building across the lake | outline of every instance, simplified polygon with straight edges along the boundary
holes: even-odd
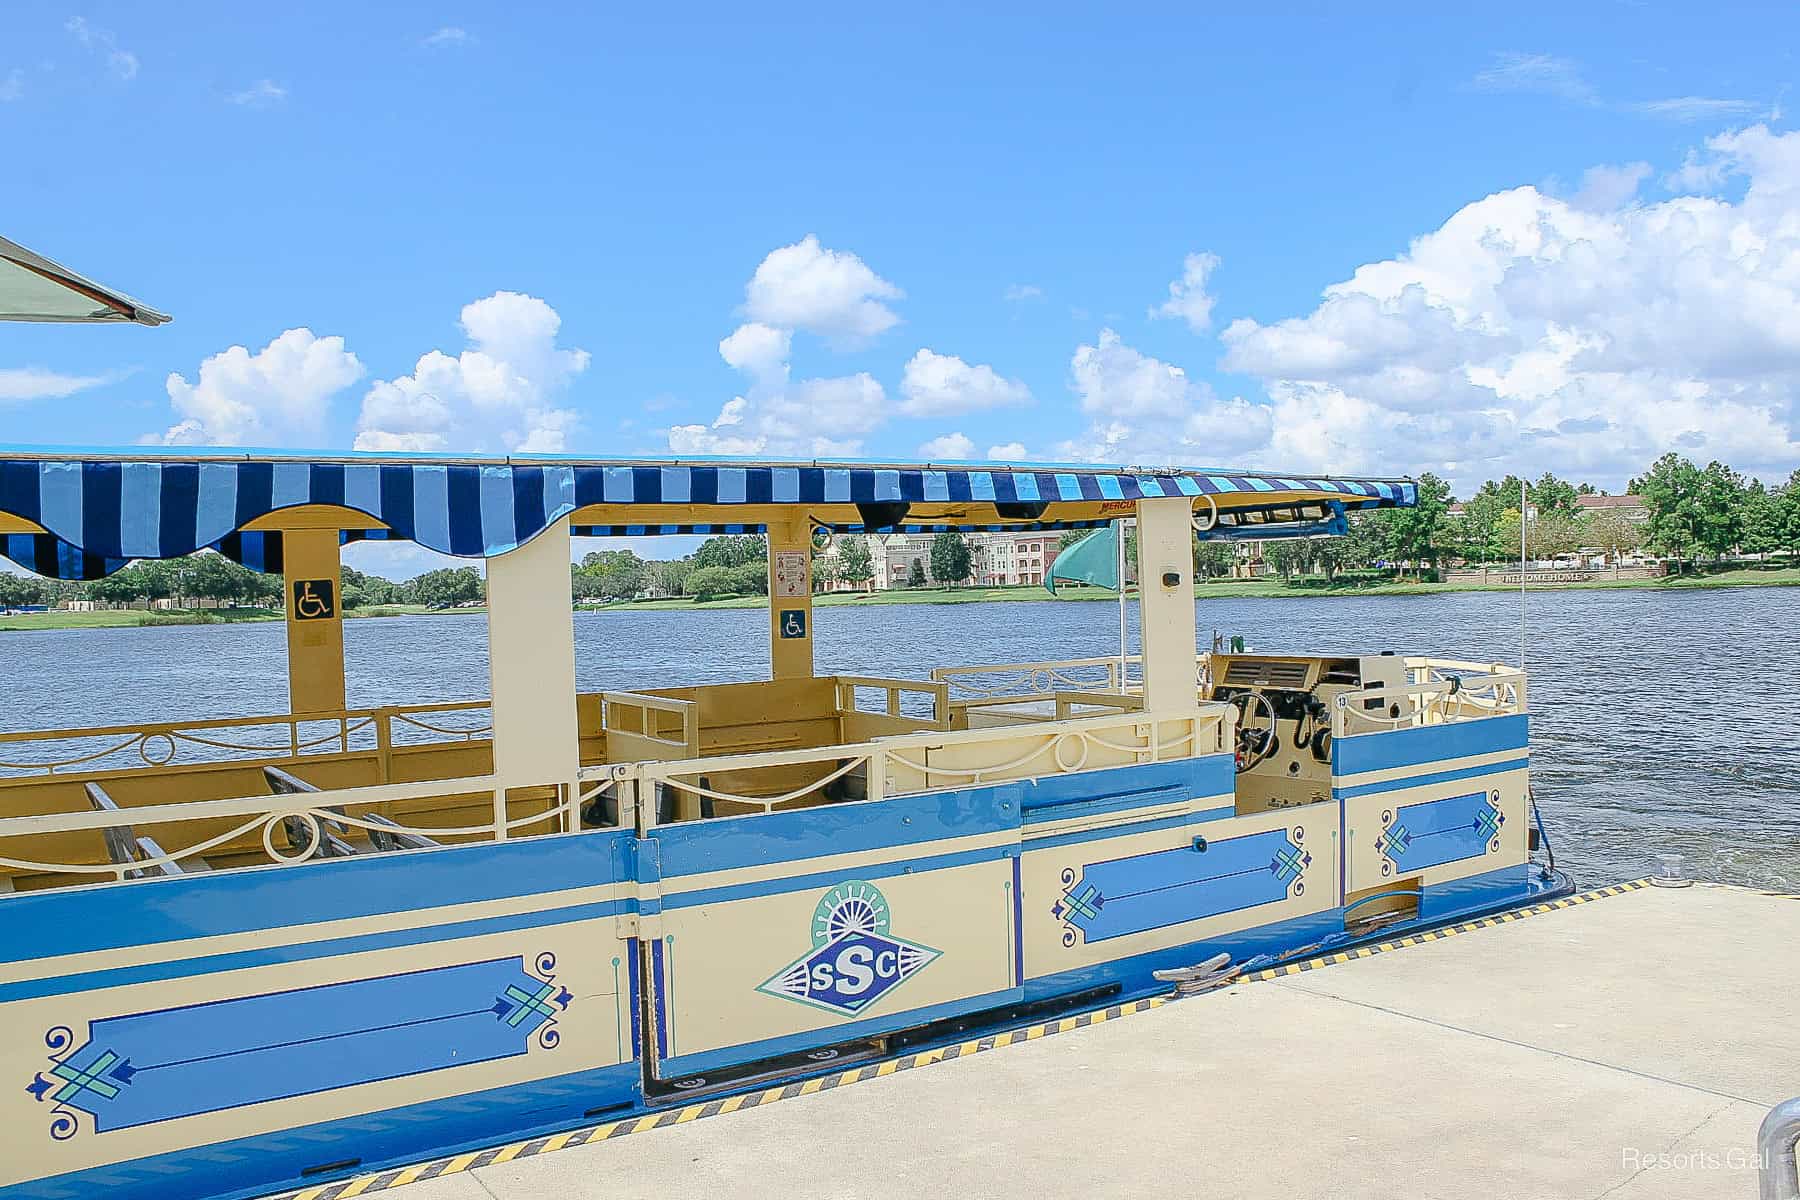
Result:
[[[1647,523],[1651,512],[1644,498],[1634,494],[1616,495],[1594,494],[1578,494],[1575,499],[1576,510],[1581,514],[1593,516],[1603,512],[1615,513],[1635,524]],[[1446,516],[1452,519],[1462,517],[1465,512],[1465,502],[1458,501],[1450,504],[1446,510]],[[1537,505],[1528,504],[1526,510],[1527,519],[1536,520]]]
[[[1649,507],[1641,496],[1631,494],[1621,495],[1581,494],[1576,497],[1577,510],[1590,516],[1603,512],[1614,513],[1633,523],[1646,523],[1650,517]]]
[[[1013,586],[1041,584],[1056,556],[1060,535],[1057,531],[971,532],[963,534],[971,555],[971,574],[968,582],[976,586]],[[869,539],[875,577],[872,585],[879,590],[903,588],[914,575],[914,566],[930,582],[932,534],[871,535]]]

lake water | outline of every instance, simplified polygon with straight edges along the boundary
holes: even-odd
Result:
[[[1648,874],[1658,851],[1680,851],[1696,876],[1774,889],[1800,888],[1800,591],[1772,588],[1649,592],[1624,590],[1536,593],[1530,600],[1534,784],[1559,862],[1585,887]],[[276,713],[286,708],[284,629],[267,624],[0,633],[0,730]],[[814,616],[819,671],[922,676],[933,666],[1069,658],[1117,652],[1117,611],[1107,602],[823,607]],[[1409,597],[1204,600],[1198,606],[1202,645],[1213,630],[1240,635],[1264,652],[1360,653],[1384,650],[1480,660],[1515,659],[1519,641],[1518,598],[1499,592]],[[576,617],[579,684],[583,690],[705,683],[767,676],[766,614],[760,610],[584,613]],[[473,698],[486,695],[485,622],[477,615],[352,620],[346,624],[349,702],[357,707]]]

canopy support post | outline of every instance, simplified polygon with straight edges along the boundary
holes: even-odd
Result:
[[[1195,600],[1192,585],[1192,503],[1187,497],[1141,498],[1137,504],[1137,550],[1140,603],[1140,638],[1145,710],[1153,711],[1193,709],[1198,701],[1196,674],[1197,649]]]
[[[346,707],[346,695],[342,619],[342,589],[340,556],[340,531],[336,528],[287,529],[282,535],[283,548],[290,713],[300,715],[342,712]]]
[[[1128,691],[1129,659],[1127,589],[1127,523],[1123,518],[1115,523],[1114,531],[1116,540],[1117,597],[1119,624],[1119,641],[1118,690],[1122,693]]]
[[[814,677],[812,602],[811,524],[803,512],[789,522],[768,524],[769,557],[768,566],[771,677],[776,680]]]
[[[579,771],[579,734],[576,710],[576,680],[570,561],[570,519],[565,515],[522,547],[487,560],[487,616],[494,771],[503,787],[574,781]]]

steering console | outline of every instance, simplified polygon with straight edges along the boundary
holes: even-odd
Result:
[[[1233,694],[1228,701],[1238,710],[1235,744],[1235,763],[1237,773],[1247,772],[1272,756],[1279,747],[1276,709],[1270,698],[1261,691],[1248,690]]]

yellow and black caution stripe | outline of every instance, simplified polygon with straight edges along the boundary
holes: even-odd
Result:
[[[828,1076],[622,1120],[412,1166],[364,1175],[286,1194],[281,1200],[342,1200],[445,1175],[455,1174],[527,1157],[760,1106],[799,1096],[810,1095],[924,1066],[1066,1032],[1156,1008],[1170,1003],[1167,997],[1152,997],[878,1062]]]
[[[1241,981],[1261,981],[1281,978],[1324,967],[1370,957],[1384,952],[1438,941],[1460,933],[1497,926],[1590,901],[1619,895],[1649,886],[1648,879],[1639,879],[1561,898],[1535,905],[1398,938],[1269,968],[1242,976]]]
[[[286,1193],[280,1200],[346,1200],[428,1179],[465,1172],[559,1150],[604,1141],[813,1094],[941,1062],[1064,1033],[1158,1008],[1170,1003],[1172,998],[1158,996],[1048,1021],[952,1045],[915,1053],[788,1085],[703,1102],[401,1168],[378,1172]],[[1500,925],[1597,899],[1618,895],[1647,886],[1648,880],[1637,880],[1427,932],[1248,974],[1232,982],[1270,980],[1441,939],[1459,933]]]

